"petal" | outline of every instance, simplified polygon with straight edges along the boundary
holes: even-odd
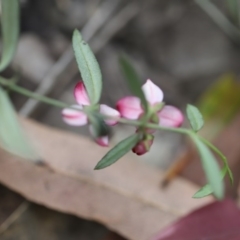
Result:
[[[109,145],[109,140],[108,136],[103,136],[105,137],[102,137],[95,139],[95,142],[99,145],[103,147],[108,147]]]
[[[152,105],[162,102],[163,100],[164,95],[161,89],[156,85],[149,79],[148,79],[144,85],[143,84],[142,89],[145,95],[147,101]]]
[[[63,121],[70,125],[77,126],[81,126],[86,125],[88,121],[87,119],[87,115],[84,113],[73,109],[67,108],[66,108],[62,110],[62,113]],[[81,109],[83,108],[79,105],[75,105],[71,106],[77,108]]]
[[[172,106],[167,105],[158,113],[159,119],[159,124],[160,126],[169,127],[179,127],[183,123],[184,117],[181,111],[177,108]]]
[[[120,113],[116,110],[104,104],[101,104],[100,107],[100,113],[101,113],[107,116],[111,117],[118,118],[120,117]],[[107,119],[105,120],[106,124],[113,126],[113,125],[117,124],[117,121],[115,120],[109,119]]]
[[[74,91],[74,95],[76,100],[79,105],[90,105],[90,101],[89,100],[88,95],[83,82],[81,80],[80,83],[79,81],[75,87]]]
[[[119,100],[117,103],[116,107],[119,112],[120,112],[121,116],[125,118],[134,120],[138,119],[140,115],[143,111],[141,107],[141,103],[139,98],[133,96],[129,96]]]
[[[104,147],[108,147],[109,145],[109,138],[108,136],[98,137],[96,138],[94,133],[94,129],[92,125],[89,125],[89,130],[90,134],[94,137],[95,142],[99,145]]]

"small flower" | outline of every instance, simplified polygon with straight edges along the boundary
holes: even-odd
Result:
[[[148,134],[143,138],[145,139],[143,139],[139,142],[137,144],[132,150],[132,152],[136,153],[138,155],[142,155],[146,153],[150,150],[151,145],[153,144],[154,136],[150,134]]]
[[[75,126],[83,126],[89,124],[88,118],[86,114],[83,112],[68,108],[64,108],[62,112],[63,121],[70,125]],[[84,106],[88,106],[90,105],[90,101],[84,85],[82,81],[78,82],[74,90],[74,93],[75,99],[78,104],[79,105],[72,105],[72,107],[79,109],[83,109]],[[120,117],[120,113],[116,110],[104,104],[100,104],[99,108],[99,112],[104,115],[106,116],[113,117],[115,118]],[[104,146],[108,146],[109,142],[108,136],[104,136],[96,139],[95,140],[99,145]],[[116,120],[108,119],[105,120],[106,124],[113,126],[118,122]],[[90,124],[89,129],[91,134],[93,135],[93,129],[91,125]]]
[[[150,80],[148,79],[142,87],[143,92],[150,107],[151,116],[148,122],[157,123],[161,126],[166,127],[180,127],[184,119],[183,115],[181,111],[175,107],[168,105],[163,105],[163,101],[164,95],[161,89]],[[133,96],[129,96],[119,100],[116,107],[120,113],[122,117],[132,120],[136,120],[141,118],[145,114],[143,109],[141,105],[141,100],[137,97]],[[141,155],[147,152],[152,144],[153,140],[154,139],[146,141],[146,139],[139,142],[133,149],[136,154]],[[145,134],[154,133],[155,130],[151,129],[145,129],[140,130]],[[148,146],[148,150],[146,150],[145,146]]]
[[[139,119],[144,113],[144,111],[141,105],[141,103],[140,99],[134,96],[129,96],[119,100],[117,103],[117,109],[121,114],[121,116],[128,119],[135,120]],[[175,107],[169,105],[165,105],[161,110],[157,111],[158,121],[159,119],[159,125],[165,127],[180,127],[184,119],[183,115],[181,111]],[[150,80],[147,80],[145,84],[141,87],[149,104],[152,108],[156,107],[157,105],[162,103],[163,99],[163,93],[161,89]]]

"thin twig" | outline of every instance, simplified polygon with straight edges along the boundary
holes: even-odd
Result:
[[[235,42],[239,43],[240,39],[240,30],[232,24],[230,20],[212,3],[208,0],[195,0],[195,2],[202,10],[208,14],[208,15],[225,33],[226,34]]]
[[[0,235],[2,235],[16,220],[28,209],[29,205],[30,204],[26,201],[22,202],[24,203],[21,203],[13,213],[0,225]]]
[[[126,5],[112,20],[108,22],[104,29],[103,29],[99,35],[98,39],[95,39],[92,44],[94,52],[95,51],[96,52],[103,48],[110,39],[132,19],[139,13],[140,9],[140,7],[135,3],[133,2]],[[98,40],[101,39],[101,41]]]
[[[53,66],[41,82],[37,89],[36,89],[35,93],[42,95],[47,95],[56,84],[57,80],[69,66],[73,63],[74,59],[73,55],[72,46],[70,45],[57,62]],[[109,1],[104,1],[97,11],[96,11],[91,19],[87,23],[82,30],[83,35],[85,40],[89,41],[95,34],[109,19],[118,6],[119,0],[111,1],[113,0],[107,0]],[[19,110],[19,114],[26,117],[30,115],[38,105],[39,101],[32,99],[28,99],[24,106]]]

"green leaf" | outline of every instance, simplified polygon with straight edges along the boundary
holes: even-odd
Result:
[[[232,172],[230,168],[229,167],[226,156],[216,147],[208,141],[205,139],[201,137],[200,136],[201,141],[205,144],[217,154],[221,159],[223,163],[225,168],[226,168],[228,174],[231,182],[233,184],[234,181]]]
[[[210,185],[208,184],[207,184],[204,186],[196,192],[193,196],[193,198],[202,198],[207,196],[213,193],[213,191]],[[221,171],[222,180],[224,178],[228,170],[229,169],[225,166]]]
[[[224,195],[224,188],[222,179],[219,167],[216,160],[214,156],[205,144],[195,135],[191,135],[192,138],[196,145],[200,155],[204,171],[206,175],[208,182],[211,187],[213,191],[213,193],[218,199],[222,199]]]
[[[126,56],[122,55],[121,57],[120,55],[119,61],[121,69],[126,79],[130,89],[132,93],[140,99],[143,107],[145,110],[146,112],[148,109],[148,103],[142,90],[141,85],[140,79],[136,71],[133,66],[130,62],[128,58]]]
[[[120,142],[105,155],[98,163],[95,168],[95,170],[97,170],[105,168],[113,164],[127,153],[137,144],[140,139],[140,135],[139,134],[135,134],[125,139]]]
[[[232,186],[234,182],[234,180],[233,174],[230,168],[228,166],[227,171],[228,175],[230,179]]]
[[[196,107],[192,105],[188,104],[187,106],[186,113],[187,111],[187,116],[192,128],[195,132],[199,131],[203,126],[204,125],[204,121],[202,115],[197,108],[198,107]]]
[[[27,139],[19,123],[13,107],[9,98],[5,91],[1,88],[0,89],[0,146],[10,152],[26,159],[33,160],[38,160],[39,157],[33,149],[32,147],[27,140]]]
[[[228,9],[231,15],[231,17],[234,23],[237,24],[238,24],[239,18],[239,0],[226,0]]]
[[[73,34],[73,47],[75,55],[75,56],[78,66],[80,72],[90,100],[92,105],[96,104],[98,103],[101,96],[102,88],[102,75],[100,70],[99,65],[92,51],[87,43],[83,41],[82,37],[79,31],[75,30]]]
[[[2,55],[0,65],[0,71],[2,71],[8,66],[12,59],[16,50],[19,33],[19,1],[17,0],[1,0],[1,9],[2,7],[1,16],[2,40]]]
[[[88,116],[89,122],[90,120],[91,125],[93,128],[93,133],[95,137],[97,137],[108,136],[110,132],[110,129],[108,125],[107,126],[103,118],[100,114],[96,113],[92,113]]]

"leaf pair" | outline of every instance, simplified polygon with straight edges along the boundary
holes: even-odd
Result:
[[[190,134],[198,150],[201,157],[202,165],[207,178],[209,184],[206,185],[199,190],[193,197],[196,198],[201,198],[213,193],[218,199],[222,199],[224,194],[224,189],[222,180],[227,172],[233,182],[233,177],[231,171],[228,166],[227,161],[225,157],[219,150],[206,140],[202,138],[195,134]],[[198,132],[204,125],[204,121],[202,115],[196,107],[192,105],[187,105],[187,115],[191,126],[194,132]],[[209,149],[208,146],[210,147],[220,156],[224,163],[224,167],[221,173],[215,157]]]
[[[113,164],[127,153],[138,143],[141,138],[141,134],[135,134],[123,140],[119,143],[112,149],[100,160],[95,168],[97,170],[105,168]],[[125,55],[122,55],[119,60],[120,66],[123,73],[125,77],[131,91],[131,92],[141,100],[142,105],[146,113],[148,110],[148,103],[142,90],[141,86],[141,82],[137,73],[133,66],[129,60]]]
[[[84,42],[80,33],[78,30],[75,30],[73,36],[73,46],[76,59],[80,72],[90,100],[92,105],[98,104],[101,94],[102,88],[102,77],[100,69],[96,59],[89,46]],[[132,149],[136,145],[139,140],[139,135],[135,134],[122,141],[105,155],[95,168],[96,169],[101,169],[109,166],[114,163]],[[129,60],[123,55],[120,59],[120,63],[122,70],[125,75],[131,91],[135,95],[141,99],[143,107],[147,110],[148,104],[142,91],[140,82],[137,74],[135,70],[132,66]],[[92,113],[89,117],[91,123],[94,127],[96,133],[100,136],[109,132],[106,126],[102,120],[96,114]]]

